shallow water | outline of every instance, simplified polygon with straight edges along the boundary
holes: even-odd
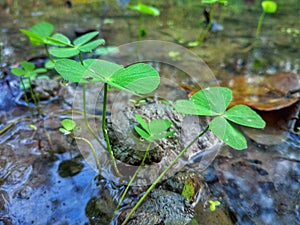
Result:
[[[113,200],[119,199],[122,188],[120,181],[113,176],[109,176],[114,182],[103,178],[95,179],[96,173],[82,157],[75,143],[58,134],[59,120],[70,115],[62,112],[71,109],[69,105],[59,100],[45,103],[46,118],[33,120],[41,128],[36,131],[28,127],[32,123],[28,109],[10,101],[20,94],[17,83],[10,75],[6,76],[11,66],[21,61],[44,55],[43,48],[31,48],[27,39],[17,29],[28,28],[41,21],[54,23],[57,31],[65,34],[71,38],[75,38],[75,31],[100,30],[108,46],[117,46],[138,40],[138,15],[123,8],[112,1],[101,2],[97,1],[73,1],[73,8],[67,8],[63,1],[54,1],[49,2],[31,1],[13,1],[13,3],[0,3],[0,19],[1,23],[0,40],[3,44],[1,51],[1,86],[3,91],[0,95],[0,129],[13,122],[17,123],[0,136],[1,149],[0,168],[0,224],[107,224],[113,216],[113,211],[116,206]],[[236,219],[236,224],[300,224],[300,140],[296,134],[288,131],[286,140],[276,145],[259,144],[249,140],[249,148],[241,153],[224,146],[216,158],[202,173],[212,192],[213,196],[221,202],[223,207],[230,210]],[[227,7],[217,7],[216,12],[216,20],[224,27],[223,31],[209,34],[203,45],[190,49],[204,60],[217,78],[221,80],[228,79],[236,75],[261,75],[279,73],[284,71],[300,73],[299,45],[300,40],[299,27],[299,17],[300,5],[297,0],[279,2],[278,12],[273,15],[266,15],[258,47],[247,52],[242,51],[254,41],[256,25],[261,11],[259,4],[230,3]],[[199,21],[203,21],[202,11],[204,6],[195,1],[152,1],[161,11],[161,17],[144,16],[143,23],[148,32],[145,39],[187,43],[194,40],[199,27]],[[182,82],[192,86],[196,84],[185,79],[184,73],[172,67],[153,62],[152,64],[161,74],[175,83]],[[165,86],[160,94],[172,97],[175,92]],[[201,212],[196,209],[194,224],[202,224]],[[115,61],[129,59],[128,54],[120,58],[107,56]],[[69,90],[67,101],[72,103],[72,86]],[[49,146],[47,134],[50,134],[54,146]],[[104,178],[111,171],[107,169]],[[10,82],[11,90],[5,80]],[[179,94],[185,94],[183,89]]]

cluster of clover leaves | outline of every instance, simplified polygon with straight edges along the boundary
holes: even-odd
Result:
[[[117,167],[110,141],[106,125],[107,103],[107,96],[109,91],[109,87],[115,88],[139,96],[153,92],[160,85],[160,77],[157,71],[149,65],[144,63],[137,63],[126,67],[109,61],[93,58],[83,60],[82,54],[89,52],[105,42],[103,39],[92,40],[98,35],[98,32],[92,32],[77,38],[72,42],[65,35],[58,33],[54,33],[54,28],[52,24],[43,22],[33,26],[30,30],[21,29],[21,32],[28,36],[33,45],[44,45],[47,54],[50,60],[43,70],[37,69],[28,62],[21,62],[22,68],[16,68],[11,71],[16,75],[28,79],[30,88],[31,78],[35,78],[37,74],[46,70],[54,68],[59,75],[66,80],[82,85],[83,91],[83,112],[86,126],[97,141],[103,145],[99,137],[89,124],[88,117],[86,110],[86,86],[92,83],[103,83],[102,129],[106,143],[106,147],[110,155],[114,166],[115,172],[120,174]],[[190,115],[212,117],[211,122],[185,147],[180,152],[176,157],[158,177],[142,196],[127,216],[123,223],[126,224],[132,215],[151,191],[193,143],[199,139],[206,132],[210,131],[225,143],[235,149],[240,150],[247,148],[247,141],[243,134],[238,130],[234,124],[256,128],[264,128],[265,124],[263,120],[257,113],[247,106],[243,105],[238,105],[228,108],[232,98],[232,91],[224,87],[212,87],[200,90],[191,96],[190,99],[183,99],[173,102],[173,108],[177,111],[185,115]],[[145,152],[144,158],[140,166],[130,181],[117,207],[119,207],[125,196],[130,185],[143,165],[146,157],[153,142],[162,138],[167,138],[175,133],[170,128],[172,123],[168,120],[154,120],[147,122],[140,115],[136,115],[136,121],[139,125],[134,127],[135,131],[139,134],[142,139],[146,140],[149,144]],[[97,158],[96,152],[90,141],[84,138],[74,135],[73,130],[80,129],[73,120],[67,119],[62,121],[62,126],[59,131],[66,135],[69,135],[75,139],[86,142],[90,147],[100,173],[101,166]],[[25,92],[26,87],[22,84]],[[29,91],[33,92],[32,87]]]

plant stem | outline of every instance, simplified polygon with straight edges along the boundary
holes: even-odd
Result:
[[[26,91],[25,85],[22,78],[20,78],[20,80],[23,90],[24,94],[24,98],[28,108],[32,116],[33,118],[34,116],[34,114],[32,108],[30,106]]]
[[[256,31],[256,40],[259,38],[261,30],[263,19],[264,21],[265,12],[263,12],[260,17],[258,23]]]
[[[214,15],[215,6],[214,4],[211,8],[209,16],[210,17],[209,19],[209,23],[207,25],[205,30],[204,31],[202,35],[200,35],[201,33],[199,35],[199,36],[196,41],[197,41],[199,46],[202,44],[208,33],[211,28],[213,23],[213,19]]]
[[[126,188],[123,193],[119,202],[116,208],[116,210],[118,210],[121,204],[124,200],[127,193],[131,185],[135,179],[142,167],[143,166],[148,154],[151,144],[150,142],[148,145],[142,161],[141,163],[130,180]]]
[[[209,126],[207,126],[204,130],[197,135],[186,147],[181,150],[181,151],[176,157],[168,166],[153,183],[147,190],[145,193],[139,200],[129,213],[126,218],[121,225],[125,225],[129,220],[130,218],[141,204],[142,204],[145,199],[149,194],[155,187],[158,183],[172,167],[183,155],[190,146],[195,142],[203,135],[208,131]]]
[[[138,41],[141,41],[142,39],[142,31],[143,17],[141,13],[139,13],[139,23],[138,21],[139,27],[139,32]]]
[[[102,119],[102,129],[107,146],[107,149],[110,155],[110,157],[112,161],[113,167],[116,173],[120,176],[122,176],[117,167],[112,148],[110,144],[110,141],[106,125],[106,110],[107,102],[108,84],[106,83],[104,83],[104,87],[103,102]]]
[[[101,141],[97,135],[91,127],[88,121],[86,105],[86,84],[83,84],[83,103],[84,113],[83,111],[84,117],[84,121],[86,126],[89,131],[97,141],[104,150],[105,148],[105,146],[103,145]]]
[[[29,86],[31,97],[33,100],[36,107],[36,109],[39,115],[43,115],[43,114],[40,107],[38,98],[36,94],[34,92],[31,84],[31,80],[29,76],[28,78],[29,84]]]
[[[81,52],[78,54],[79,58],[79,59],[82,65],[83,65],[83,58]]]
[[[72,138],[76,139],[74,140],[79,140],[83,141],[88,144],[92,151],[93,156],[96,163],[97,168],[99,172],[100,175],[101,170],[101,166],[99,160],[98,160],[96,152],[91,142],[88,140],[82,137],[80,137],[72,136]]]
[[[54,60],[51,56],[48,49],[48,45],[46,43],[44,46],[46,54],[50,61],[54,63]]]

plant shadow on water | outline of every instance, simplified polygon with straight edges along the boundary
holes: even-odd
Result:
[[[56,94],[50,94],[42,103],[43,114],[47,117],[31,119],[16,78],[12,78],[9,69],[14,64],[43,54],[42,49],[32,50],[22,35],[18,33],[18,28],[27,28],[42,20],[52,22],[66,35],[75,39],[75,33],[99,29],[108,46],[118,45],[138,39],[138,15],[113,3],[101,4],[97,1],[74,1],[71,8],[64,7],[60,1],[54,1],[50,4],[38,3],[27,4],[16,1],[12,6],[9,1],[0,4],[0,18],[2,27],[0,34],[1,60],[0,127],[2,132],[0,136],[0,224],[109,224],[125,187],[125,182],[117,179],[108,180],[98,175],[82,157],[74,141],[59,134],[60,121],[71,116],[69,109],[73,99],[74,85],[65,86],[56,81],[59,87]],[[247,151],[234,151],[224,145],[218,155],[205,171],[198,173],[176,174],[175,178],[168,179],[160,183],[149,199],[134,216],[131,224],[159,224],[159,215],[154,211],[160,211],[163,216],[171,218],[165,220],[166,224],[176,224],[176,221],[188,221],[192,218],[191,224],[299,224],[300,218],[300,168],[299,137],[295,130],[287,131],[286,125],[292,113],[280,113],[275,127],[271,127],[269,138],[258,133],[264,140],[258,139],[249,131],[244,131],[249,137]],[[248,80],[283,71],[299,73],[299,29],[294,21],[298,21],[296,1],[290,0],[285,4],[278,3],[277,12],[273,15],[266,15],[261,29],[258,44],[249,52],[244,51],[255,40],[255,30],[261,10],[259,4],[247,5],[229,2],[227,7],[216,7],[215,16],[225,29],[218,33],[209,33],[200,47],[191,49],[207,62],[219,80],[232,80],[236,74],[246,76]],[[146,38],[186,43],[194,40],[195,35],[199,30],[199,19],[204,8],[200,3],[179,1],[144,1],[159,8],[161,12],[159,19],[148,16],[143,17],[143,25],[147,31]],[[145,189],[133,185],[121,208],[119,216],[114,222],[123,217]],[[189,203],[181,195],[186,183],[181,180],[188,181],[195,185],[194,191],[202,194],[203,199],[196,194]],[[163,64],[152,63],[162,76],[180,77],[182,74]],[[221,209],[211,212],[202,204],[211,198],[221,202]],[[170,215],[157,202],[163,202],[167,205],[179,204]],[[175,61],[180,60],[180,56],[174,52],[169,54]],[[173,95],[172,86],[161,95]],[[144,182],[145,171],[136,182]],[[267,117],[272,117],[272,112],[264,112]],[[193,203],[200,201],[195,209]],[[183,81],[188,85],[194,85],[188,81]],[[112,55],[107,57],[118,61]],[[187,210],[181,215],[181,209]],[[292,105],[294,111],[298,106]],[[147,218],[140,222],[139,218]],[[97,53],[103,54],[103,49]],[[187,94],[184,90],[180,94]],[[107,173],[111,172],[109,167]]]

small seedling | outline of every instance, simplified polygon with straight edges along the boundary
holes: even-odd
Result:
[[[62,47],[58,48],[51,48],[50,50],[50,54],[56,57],[61,58],[69,58],[78,55],[82,52],[86,53],[91,51],[96,48],[100,45],[102,45],[105,43],[104,39],[99,39],[92,41],[91,40],[96,37],[99,33],[100,32],[90,32],[75,39],[72,44],[68,37],[62,34],[55,34],[51,37],[48,38],[48,40],[52,41],[51,43]]]
[[[155,16],[159,16],[160,14],[160,13],[159,9],[155,8],[156,7],[146,5],[142,3],[139,3],[135,5],[127,5],[127,8],[135,11],[139,12],[139,39],[140,41],[142,37],[146,36],[147,32],[148,31],[144,28],[143,27],[143,19],[142,15],[145,14]]]
[[[150,149],[153,142],[163,138],[166,138],[173,135],[176,131],[168,131],[170,128],[172,124],[169,120],[152,120],[148,123],[146,122],[144,118],[137,114],[135,116],[137,121],[140,125],[134,126],[135,131],[139,134],[142,140],[145,140],[149,142],[149,143],[146,149],[143,160],[134,174],[131,178],[126,188],[123,193],[116,209],[117,210],[118,209],[125,198],[128,191],[131,185],[135,179],[144,164],[145,161],[148,155],[148,153]]]
[[[96,165],[98,170],[99,170],[99,174],[101,172],[101,168],[100,163],[97,157],[96,151],[95,151],[94,147],[90,141],[85,138],[76,136],[72,133],[76,130],[80,129],[80,126],[77,126],[75,122],[76,121],[74,121],[70,119],[64,119],[61,123],[62,127],[58,129],[62,134],[67,135],[74,139],[75,140],[79,140],[84,142],[90,146]]]
[[[75,125],[77,124],[72,120],[68,119],[64,119],[61,123],[62,127],[58,129],[60,130],[59,131],[65,135],[69,135],[73,133],[74,130],[80,129],[80,127]]]
[[[164,138],[171,136],[176,132],[174,131],[166,131],[170,128],[172,124],[169,120],[153,120],[148,123],[143,119],[140,115],[136,114],[136,119],[141,127],[137,126],[134,127],[135,130],[141,137],[149,142],[153,142],[156,140]]]
[[[261,5],[263,10],[263,11],[259,19],[256,31],[256,39],[258,39],[260,35],[262,25],[264,18],[267,12],[268,13],[275,13],[277,10],[277,3],[273,1],[262,1]]]
[[[25,89],[30,88],[31,82],[37,78],[38,74],[47,72],[48,71],[44,68],[40,68],[36,69],[35,65],[33,63],[25,61],[23,61],[19,64],[24,68],[12,68],[11,71],[13,74],[17,76],[27,78],[24,80],[23,81],[25,85]]]
[[[208,4],[210,5],[209,14],[207,17],[209,17],[205,30],[202,29],[202,26],[199,30],[196,35],[196,41],[193,41],[187,43],[188,47],[194,47],[198,46],[202,44],[211,28],[212,28],[214,15],[216,6],[218,3],[226,5],[228,3],[227,0],[202,0],[203,5],[204,4]]]
[[[250,127],[255,128],[264,128],[265,124],[264,120],[253,110],[249,107],[244,105],[237,105],[227,110],[228,105],[232,99],[232,92],[230,89],[222,87],[212,87],[197,92],[188,100],[178,100],[174,105],[175,110],[184,114],[196,115],[205,116],[210,116],[214,118],[209,125],[209,129],[220,139],[228,145],[235,149],[240,150],[247,148],[247,142],[243,134],[236,128],[230,123],[232,122],[241,125]]]
[[[30,62],[24,61],[20,63],[23,68],[12,68],[11,71],[13,74],[20,77],[20,80],[21,86],[24,92],[24,97],[29,110],[31,111],[32,116],[34,115],[32,110],[30,106],[26,91],[28,88],[30,91],[30,95],[35,105],[39,115],[43,114],[40,107],[39,101],[39,97],[33,90],[31,83],[34,79],[35,80],[39,73],[45,73],[47,70],[44,68],[40,68],[36,69],[34,64]]]
[[[221,203],[217,200],[209,200],[209,207],[211,212],[215,211],[217,206],[220,206]]]

